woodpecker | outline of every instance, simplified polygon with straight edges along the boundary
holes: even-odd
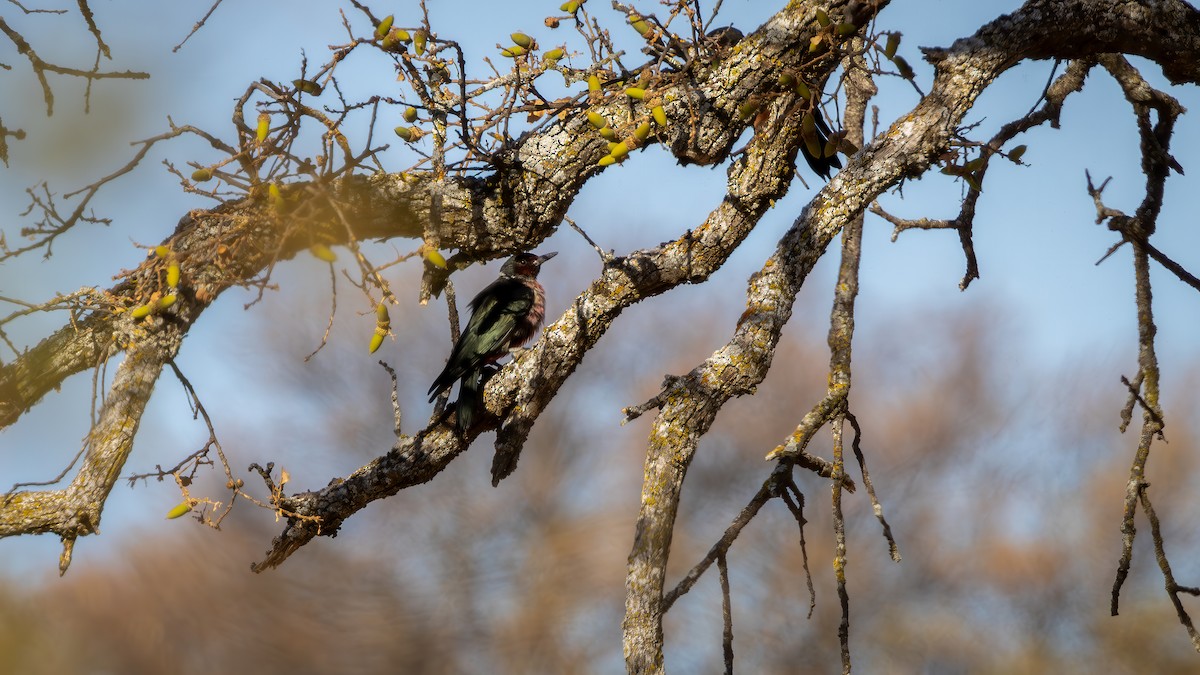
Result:
[[[526,343],[533,337],[543,321],[545,306],[544,288],[536,279],[542,264],[557,254],[553,252],[540,256],[525,252],[515,255],[504,263],[497,279],[481,291],[469,304],[473,314],[454,346],[446,364],[429,389],[430,402],[452,386],[455,380],[461,381],[459,397],[456,407],[456,428],[460,434],[470,429],[481,403],[482,381],[485,369],[516,348]]]

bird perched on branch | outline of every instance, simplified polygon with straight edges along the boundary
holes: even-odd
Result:
[[[471,302],[472,316],[455,344],[444,369],[434,381],[429,390],[431,402],[452,386],[455,380],[461,380],[459,397],[456,407],[456,428],[461,434],[470,428],[479,409],[485,369],[515,348],[529,342],[544,319],[544,289],[537,280],[541,265],[554,256],[556,251],[540,256],[525,252],[515,255],[502,266],[499,278],[483,289]]]

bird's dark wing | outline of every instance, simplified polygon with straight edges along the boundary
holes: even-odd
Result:
[[[511,336],[521,320],[527,315],[534,301],[534,291],[519,279],[498,279],[481,291],[471,302],[472,316],[455,345],[444,369],[430,388],[431,400],[466,374],[479,368],[485,363],[500,357],[507,348]]]

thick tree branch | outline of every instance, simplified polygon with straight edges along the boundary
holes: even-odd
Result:
[[[789,319],[795,294],[836,233],[859,215],[876,196],[905,177],[920,175],[941,152],[976,98],[1001,73],[1026,58],[1075,58],[1102,44],[1102,50],[1142,52],[1162,34],[1148,35],[1142,6],[1118,2],[1054,3],[1034,0],[1015,14],[1004,16],[947,49],[925,50],[937,72],[931,93],[878,140],[862,150],[807,206],[763,268],[751,279],[747,309],[732,340],[685,377],[674,379],[650,435],[641,506],[627,580],[625,648],[627,670],[632,673],[662,672],[662,605],[664,576],[682,482],[699,443],[726,399],[750,391],[765,375],[784,324]],[[1165,3],[1157,8],[1179,21],[1200,25],[1200,15],[1184,3]],[[1178,44],[1198,44],[1200,33],[1177,30],[1159,55],[1172,54]],[[1199,71],[1185,69],[1175,74],[1193,80]],[[1079,21],[1079,15],[1094,12],[1100,20]]]

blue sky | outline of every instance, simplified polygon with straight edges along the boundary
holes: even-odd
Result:
[[[1133,370],[1136,354],[1131,258],[1127,249],[1094,267],[1114,236],[1094,222],[1095,210],[1085,190],[1084,169],[1098,179],[1113,175],[1106,203],[1131,213],[1142,191],[1132,113],[1112,81],[1097,70],[1084,91],[1068,100],[1061,130],[1040,128],[1016,142],[1029,144],[1025,168],[1002,163],[990,173],[974,231],[982,275],[965,294],[957,289],[965,262],[952,232],[906,232],[892,244],[890,224],[868,217],[858,326],[865,335],[905,308],[996,307],[1011,317],[1012,352],[1037,365],[1090,360],[1116,378]],[[80,186],[124,163],[132,152],[126,142],[160,133],[169,114],[178,123],[196,123],[228,136],[230,103],[258,76],[285,82],[296,76],[301,50],[320,63],[328,45],[346,40],[334,2],[225,3],[179,53],[170,52],[199,16],[170,2],[139,7],[134,15],[115,5],[97,8],[99,22],[115,52],[117,68],[151,68],[152,82],[106,83],[95,92],[93,117],[81,117],[81,86],[61,78],[53,80],[58,99],[52,125],[43,120],[40,93],[12,54],[0,55],[15,71],[0,73],[10,100],[28,100],[26,109],[0,108],[7,126],[25,126],[31,137],[11,147],[11,164],[0,183],[0,224],[14,243],[26,186],[47,178],[59,192]],[[182,141],[158,147],[136,172],[111,186],[96,204],[98,214],[115,218],[112,227],[84,226],[61,239],[48,262],[32,256],[0,267],[0,294],[34,300],[83,286],[107,286],[116,270],[135,266],[145,252],[134,244],[156,244],[186,210],[209,204],[184,194],[159,162],[213,158],[201,144]],[[602,246],[622,251],[656,244],[703,220],[725,190],[724,168],[677,167],[667,153],[652,147],[587,184],[570,213]],[[186,370],[205,382],[200,394],[235,427],[256,419],[283,425],[289,405],[301,405],[299,393],[274,390],[281,380],[247,381],[270,346],[235,338],[255,334],[257,317],[242,310],[247,294],[231,291],[205,315],[180,356]],[[80,374],[0,436],[0,483],[46,478],[57,472],[85,434],[90,382]],[[435,31],[459,39],[477,73],[487,72],[479,61],[518,28],[551,46],[571,33],[541,26],[549,3],[439,2],[430,2]],[[917,45],[946,45],[1019,2],[894,2],[879,23],[905,35],[902,48],[926,89],[931,71],[920,62]],[[717,297],[722,306],[739,308],[747,276],[759,267],[813,191],[797,183],[709,284],[676,292],[682,307],[694,308]],[[1193,115],[1181,119],[1173,145],[1189,176],[1171,176],[1156,242],[1192,272],[1200,271],[1200,236],[1195,227],[1200,167],[1193,167],[1185,150],[1200,147],[1200,126]],[[202,440],[175,382],[162,379],[125,474],[179,458]],[[1200,294],[1154,268],[1160,355],[1170,384],[1170,367],[1197,358]],[[162,523],[162,514],[179,499],[167,483],[130,490],[119,484],[105,513],[104,532],[80,545],[90,556],[114,553],[105,540],[136,527],[181,527],[181,521]],[[984,96],[966,122],[980,122],[979,138],[1033,106],[1050,71],[1049,62],[1026,64],[1002,77]],[[902,217],[954,217],[961,186],[935,172],[883,200],[885,207]],[[320,294],[325,271],[314,260],[298,259],[286,265],[279,278],[316,291],[268,299],[264,310],[311,315],[310,329],[319,337],[328,300]],[[581,289],[587,278],[568,275],[568,270],[599,271],[594,255],[578,235],[564,229],[542,248],[560,250],[562,263],[546,274],[562,288]],[[0,540],[0,570],[53,570],[58,544],[47,537]],[[396,86],[387,70],[351,60],[338,72],[352,91],[388,91]],[[366,439],[357,453],[309,467],[302,487],[313,487],[349,470],[381,448]],[[779,4],[733,0],[724,3],[723,20],[750,31]],[[884,82],[878,102],[883,125],[916,104],[915,93],[901,82]],[[58,316],[28,320],[9,331],[19,344],[33,344],[61,321]],[[813,277],[811,293],[825,299],[835,270],[826,260]],[[790,329],[824,334],[826,299],[817,318],[797,317]],[[495,271],[491,268],[460,274],[459,288],[475,289]],[[416,23],[416,3],[394,3],[398,25]],[[82,36],[45,48],[45,58],[87,45]],[[410,159],[396,143],[387,156],[388,169],[404,169]],[[1172,92],[1192,111],[1200,110],[1195,89]],[[565,291],[550,299],[549,316],[562,311],[573,297]],[[613,14],[614,34],[632,48],[634,35]],[[363,318],[361,331],[335,333],[334,340],[359,340],[372,326]],[[428,412],[410,391],[411,421]],[[404,373],[419,381],[433,375],[410,363]],[[649,186],[635,202],[623,197],[631,186]],[[431,323],[445,322],[442,309],[431,306]],[[394,280],[413,280],[411,271],[399,270]],[[588,5],[605,16],[604,2]],[[293,382],[312,383],[301,373]]]

